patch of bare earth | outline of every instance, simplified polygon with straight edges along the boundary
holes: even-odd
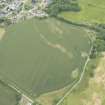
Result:
[[[94,92],[93,94],[92,92],[92,96],[90,100],[83,99],[85,100],[81,101],[83,102],[83,105],[102,105],[101,97],[98,95],[100,94],[98,94]]]
[[[32,105],[33,103],[33,101],[29,98],[23,94],[19,103],[19,105]]]

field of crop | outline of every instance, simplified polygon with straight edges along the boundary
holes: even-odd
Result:
[[[84,28],[78,27],[50,18],[50,19],[41,20],[35,19],[29,20],[24,22],[9,26],[6,30],[6,32],[5,36],[1,42],[0,40],[0,75],[4,76],[4,78],[8,78],[9,81],[12,81],[13,84],[17,86],[21,89],[30,94],[34,96],[39,95],[43,93],[59,89],[64,87],[71,83],[78,78],[83,68],[85,62],[87,58],[87,55],[90,49],[91,44],[88,35],[89,34]]]
[[[17,105],[17,99],[16,96],[17,98],[17,93],[12,90],[7,86],[0,81],[0,104],[3,105]]]
[[[5,33],[5,29],[4,28],[0,28],[0,39],[1,41]]]
[[[68,20],[76,22],[92,23],[105,23],[105,0],[80,0],[77,2],[79,2],[81,9],[81,11],[79,12],[64,12],[59,15],[60,16]]]

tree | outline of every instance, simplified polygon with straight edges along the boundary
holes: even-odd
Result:
[[[69,0],[55,0],[50,4],[49,4],[46,10],[47,13],[51,16],[58,16],[56,15],[63,11],[80,11],[80,8],[77,2],[73,2]]]

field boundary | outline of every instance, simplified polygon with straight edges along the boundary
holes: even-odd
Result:
[[[0,76],[0,81],[6,85],[6,86],[10,88],[14,91],[21,95],[22,96],[26,97],[27,101],[29,101],[31,104],[30,105],[33,103],[35,102],[30,98],[30,97],[25,94],[24,90],[23,90],[18,87],[13,85],[12,82],[10,83],[9,84],[10,80],[9,82],[4,80],[2,76]],[[20,100],[21,100],[21,99],[20,98]]]
[[[64,91],[64,89],[68,89],[69,90],[71,86],[72,88],[73,84],[75,84],[77,80],[74,80],[72,83],[67,86],[62,88]],[[54,92],[56,92],[60,91],[60,89],[58,90],[54,90],[54,91],[42,94],[42,96],[45,96],[50,95]]]
[[[99,30],[101,29],[94,24],[89,23],[85,23],[77,22],[70,20],[68,20],[60,16],[58,16],[54,18],[58,20],[66,23],[69,24],[76,26],[77,26],[91,30],[93,30],[97,32],[101,31]]]
[[[61,105],[61,104],[68,95],[70,95],[70,94],[80,83],[83,78],[84,74],[85,74],[86,68],[87,65],[90,60],[90,55],[92,51],[93,47],[93,45],[92,45],[89,52],[87,59],[84,65],[83,70],[78,81],[74,84],[70,90],[60,99],[56,105]]]
[[[85,59],[84,63],[83,64],[81,69],[81,73],[78,78],[75,84],[72,85],[71,88],[69,88],[70,90],[67,90],[71,92],[81,81],[84,75],[85,69],[86,67],[85,67],[87,64],[89,60],[89,59],[86,59],[89,58],[89,55],[87,55],[87,57]],[[25,91],[22,88],[15,84],[14,84],[14,82],[5,82],[5,78],[3,79],[1,78],[2,81],[8,85],[8,87],[9,87],[22,95],[22,94],[25,94],[25,96],[27,96],[30,97],[30,100],[32,97],[31,98],[29,94],[25,93]],[[92,47],[89,45],[89,49]],[[88,54],[89,54],[89,50],[88,50]],[[68,94],[68,93],[65,93],[65,94]],[[59,103],[57,105],[59,105]],[[65,96],[64,96],[65,99]],[[85,62],[85,61],[87,61]],[[86,64],[84,65],[84,64]],[[83,69],[83,68],[85,68]],[[82,71],[82,70],[84,70]],[[79,79],[79,78],[81,78]],[[80,80],[78,81],[78,80]],[[87,62],[87,63],[86,62]],[[62,101],[62,100],[61,100]]]

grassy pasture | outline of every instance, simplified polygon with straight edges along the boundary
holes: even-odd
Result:
[[[105,0],[78,0],[78,1],[80,5],[82,10],[79,12],[64,12],[59,15],[60,16],[68,20],[76,22],[92,23],[105,23]]]
[[[17,99],[16,96],[17,98],[17,93],[12,90],[7,86],[0,81],[0,104],[3,105],[16,105],[17,103]]]
[[[84,78],[85,80],[82,81],[80,86],[76,89],[77,90],[71,93],[73,94],[71,94],[66,98],[62,104],[63,105],[78,105],[76,104],[81,105],[105,105],[105,73],[104,68],[105,70],[105,63],[104,65],[105,59],[105,54],[104,57],[97,57],[96,59],[92,60],[91,59],[89,66],[91,63],[95,64],[92,62],[95,62],[97,66],[94,72],[94,77],[92,78],[87,77],[88,73],[86,75],[86,72]],[[89,78],[89,82],[87,87],[85,86],[86,87],[84,90],[84,84],[87,84],[84,82],[88,82],[86,80],[85,78]]]
[[[0,74],[5,77],[7,78],[15,84],[20,88],[32,95],[34,96],[43,93],[55,90],[62,88],[76,80],[81,72],[87,57],[81,55],[88,53],[90,49],[90,41],[88,37],[88,34],[84,28],[78,27],[50,18],[51,19],[40,20],[34,19],[26,21],[13,25],[9,26],[6,30],[6,32],[5,36],[1,42],[0,40]],[[72,74],[71,76],[73,70],[78,70],[78,74],[77,78],[73,78]]]

